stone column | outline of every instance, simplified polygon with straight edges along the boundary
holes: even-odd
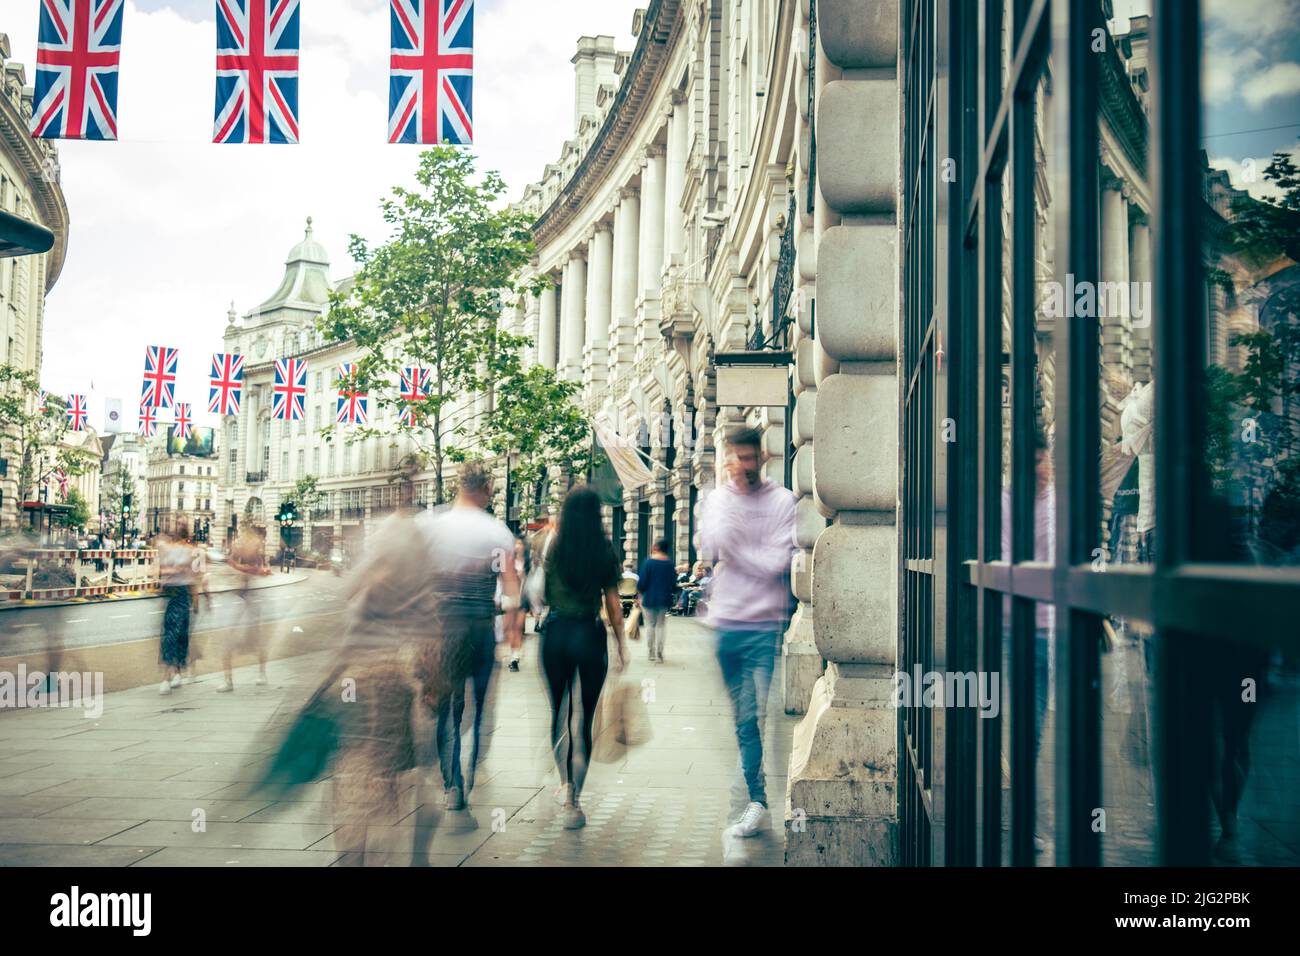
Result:
[[[686,239],[683,226],[681,201],[685,183],[689,132],[689,111],[685,95],[675,90],[672,96],[672,107],[668,127],[668,141],[665,173],[664,226],[664,267],[671,265],[673,256],[684,257],[686,248]]]
[[[839,366],[817,386],[812,479],[814,508],[833,522],[817,535],[812,554],[811,594],[816,645],[827,664],[793,740],[787,801],[787,864],[891,865],[897,860],[897,711],[891,700],[897,641],[897,445],[898,413],[897,350],[898,228],[894,220],[898,182],[897,0],[885,0],[864,20],[861,0],[823,0],[818,5],[818,38],[827,58],[849,78],[826,82],[817,97],[818,185],[826,204],[844,220],[817,236],[817,339]]]
[[[638,276],[640,285],[639,294],[644,299],[658,299],[660,294],[662,267],[664,259],[665,151],[663,146],[653,145],[647,148],[641,188],[640,231]]]
[[[638,293],[640,210],[639,191],[634,187],[626,187],[621,192],[614,219],[612,307],[609,362],[609,381],[624,380],[632,367],[635,343],[636,300]]]
[[[537,361],[546,367],[553,369],[557,368],[557,294],[555,286],[543,289],[538,298]]]
[[[602,387],[608,376],[608,355],[612,298],[613,272],[613,235],[610,222],[602,220],[596,224],[595,231],[588,245],[589,267],[586,292],[586,339],[584,345],[584,382],[591,386]]]
[[[1104,369],[1132,371],[1131,329],[1128,313],[1129,254],[1128,245],[1129,236],[1128,205],[1125,195],[1128,187],[1120,180],[1113,180],[1103,188],[1101,200],[1101,286],[1097,296],[1097,313],[1101,322],[1101,358]],[[1107,388],[1103,380],[1103,394]]]
[[[1135,208],[1131,221],[1129,239],[1130,312],[1132,321],[1134,380],[1140,382],[1151,381],[1152,369],[1152,315],[1150,295],[1152,268],[1150,226],[1145,214]],[[1139,307],[1143,314],[1137,315]]]
[[[522,314],[522,327],[519,333],[527,339],[523,352],[523,360],[526,367],[539,362],[540,306],[540,297],[530,294],[525,297]]]
[[[561,377],[567,380],[579,380],[582,373],[582,358],[585,335],[585,324],[587,265],[583,252],[573,251],[567,267],[562,299],[563,315],[560,339],[560,363]]]

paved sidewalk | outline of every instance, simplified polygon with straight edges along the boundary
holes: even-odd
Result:
[[[216,695],[213,676],[161,698],[153,686],[106,695],[102,717],[92,722],[73,709],[0,712],[0,865],[325,866],[346,862],[334,846],[327,780],[282,803],[245,799],[246,782],[258,773],[275,744],[263,731],[278,707],[293,707],[308,692],[323,662],[321,654],[272,662],[269,687],[253,686],[253,667],[236,670],[236,694]],[[498,667],[489,698],[486,750],[467,812],[444,813],[441,786],[419,785],[418,773],[408,774],[399,817],[370,840],[371,853],[394,865],[407,865],[419,809],[439,816],[430,859],[434,865],[717,865],[724,861],[722,831],[732,815],[739,764],[730,705],[711,650],[711,633],[690,619],[672,618],[663,665],[646,662],[644,642],[631,643],[631,666],[625,676],[646,689],[654,739],[614,764],[595,764],[583,797],[589,825],[581,831],[562,830],[555,795],[558,779],[549,754],[549,708],[537,661],[537,639],[529,637],[520,673]],[[777,816],[772,833],[733,844],[729,861],[753,865],[782,864],[781,801],[794,723],[779,708],[780,660],[765,730],[769,788]]]

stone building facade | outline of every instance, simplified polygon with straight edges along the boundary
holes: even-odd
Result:
[[[250,525],[265,536],[267,555],[274,556],[283,540],[275,515],[300,478],[315,476],[321,499],[289,532],[300,554],[307,550],[327,557],[336,544],[359,554],[370,527],[397,507],[407,481],[415,504],[432,502],[433,474],[429,468],[407,475],[403,463],[419,450],[414,438],[397,427],[396,412],[370,398],[369,423],[388,434],[349,441],[348,425],[335,424],[338,366],[361,359],[361,352],[352,342],[326,342],[315,323],[327,309],[331,291],[348,291],[351,279],[331,280],[327,250],[314,238],[309,217],[303,240],[290,249],[279,286],[265,302],[239,317],[231,307],[223,339],[224,352],[244,355],[244,386],[240,415],[224,417],[220,427],[219,491],[214,494],[213,541],[232,541],[241,526]],[[307,361],[306,419],[294,422],[272,419],[274,370],[276,359],[291,357]],[[469,413],[473,399],[452,406],[448,418]]]
[[[28,131],[31,115],[33,91],[27,84],[24,65],[11,61],[8,36],[0,32],[0,210],[41,225],[55,233],[54,246],[43,254],[0,259],[0,361],[19,368],[40,371],[43,353],[44,298],[59,277],[65,259],[70,217],[59,180],[58,153],[50,140],[34,139]],[[12,529],[18,521],[20,503],[17,477],[20,463],[0,455],[0,529]]]
[[[768,478],[789,484],[798,497],[797,544],[791,579],[800,606],[785,639],[783,705],[805,715],[796,735],[785,807],[789,863],[892,863],[896,836],[896,712],[888,703],[896,656],[897,353],[898,13],[895,4],[794,0],[653,0],[634,17],[635,49],[620,52],[609,37],[583,37],[576,56],[576,129],[559,157],[525,193],[519,206],[535,215],[536,271],[554,286],[507,309],[502,324],[533,342],[527,356],[582,384],[581,401],[588,414],[605,416],[656,460],[655,481],[607,511],[611,532],[631,560],[666,536],[678,561],[692,560],[696,510],[717,483],[718,450],[727,429],[742,422],[765,428]],[[715,401],[718,354],[755,349],[794,352],[786,406],[724,409]]]

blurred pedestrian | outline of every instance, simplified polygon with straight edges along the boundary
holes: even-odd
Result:
[[[449,698],[434,712],[437,720],[437,751],[445,789],[446,809],[463,810],[466,794],[473,788],[480,751],[480,740],[489,686],[496,660],[495,618],[498,602],[496,595],[499,578],[503,625],[508,632],[520,626],[520,583],[515,563],[515,539],[506,526],[486,511],[492,492],[491,474],[482,462],[468,461],[460,466],[457,493],[452,505],[421,514],[416,520],[428,540],[431,564],[438,582],[440,620],[444,642],[458,647],[469,663],[475,708],[468,765],[461,767],[461,729],[465,703],[465,679],[452,684]]]
[[[650,556],[643,562],[638,577],[638,589],[643,616],[642,629],[647,636],[648,659],[652,662],[662,662],[668,612],[670,608],[676,581],[676,572],[668,551],[669,544],[665,538],[656,542]]]
[[[593,721],[608,667],[608,638],[600,613],[603,606],[615,636],[619,672],[626,667],[626,647],[619,590],[621,568],[602,526],[599,496],[587,487],[578,487],[569,492],[563,506],[553,544],[549,549],[545,567],[545,602],[549,611],[542,638],[541,657],[552,709],[551,742],[563,789],[564,828],[575,829],[585,825],[580,797],[592,749]],[[575,741],[569,731],[575,702],[581,709],[581,741]],[[562,705],[566,695],[570,704],[562,717]],[[568,742],[561,755],[561,744],[566,737]]]
[[[788,615],[790,562],[794,547],[795,502],[791,492],[762,477],[762,434],[755,429],[741,429],[727,437],[724,481],[703,502],[699,532],[701,553],[714,563],[706,622],[716,631],[718,660],[731,698],[743,773],[749,802],[729,834],[748,838],[771,826],[762,763],[762,732],[774,663]]]
[[[517,617],[517,626],[510,626],[511,620],[504,611],[497,619],[499,628],[503,631],[510,650],[509,671],[518,672],[519,668],[523,641],[525,608],[522,593],[520,608],[515,613]],[[514,548],[514,564],[517,577],[522,586],[525,576],[527,551],[522,538],[516,538]],[[498,579],[498,595],[500,595],[500,579]]]
[[[196,553],[189,539],[188,525],[182,522],[177,525],[175,536],[160,536],[158,543],[160,582],[165,603],[160,650],[160,663],[163,669],[163,679],[159,689],[160,694],[170,694],[181,682],[181,673],[190,663],[190,649],[191,619],[194,606],[194,588],[198,569]]]
[[[346,580],[347,609],[343,644],[331,672],[316,695],[326,703],[321,713],[337,715],[337,753],[332,763],[337,848],[344,853],[344,864],[364,865],[372,829],[393,836],[398,813],[401,775],[417,766],[413,708],[418,697],[435,707],[447,699],[454,662],[447,659],[437,612],[437,581],[429,571],[427,541],[405,509],[388,516],[374,529],[364,556]],[[419,859],[420,834],[410,833]]]
[[[227,564],[238,576],[236,594],[240,602],[238,626],[230,629],[223,650],[223,664],[224,682],[216,689],[219,693],[233,691],[233,656],[238,651],[254,650],[258,658],[259,672],[255,681],[256,685],[266,685],[267,678],[268,641],[262,632],[260,616],[253,593],[252,579],[259,574],[262,555],[262,539],[246,525],[232,544]]]

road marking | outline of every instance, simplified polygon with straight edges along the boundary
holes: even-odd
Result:
[[[70,624],[81,623],[85,623],[90,619],[66,619],[64,623]]]
[[[14,624],[10,627],[14,629],[23,628],[38,627],[41,625],[38,623],[27,623],[25,624]]]
[[[131,615],[112,615],[109,620],[125,619],[131,617]]]

